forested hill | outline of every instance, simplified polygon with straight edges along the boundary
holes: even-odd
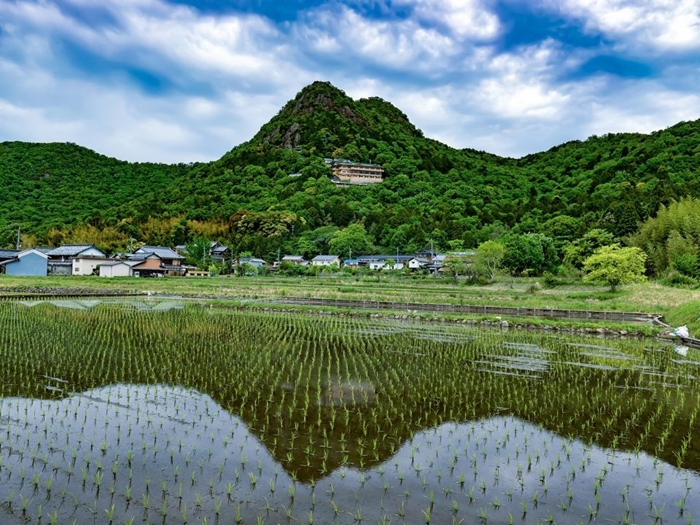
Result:
[[[178,244],[200,235],[230,243],[234,249],[268,257],[279,248],[286,252],[320,253],[328,249],[328,239],[337,231],[354,223],[362,223],[375,247],[404,253],[425,247],[431,239],[437,248],[470,247],[506,231],[546,233],[560,243],[574,239],[593,228],[605,228],[619,238],[636,230],[639,221],[653,215],[661,204],[685,195],[699,195],[700,122],[685,122],[651,135],[633,134],[608,135],[570,143],[516,160],[467,149],[461,151],[425,137],[398,108],[379,98],[355,100],[328,83],[317,82],[305,88],[247,142],[231,150],[216,162],[185,165],[134,164],[111,159],[72,144],[0,143],[0,244],[12,244],[13,228],[20,224],[31,242],[49,243],[89,241],[111,251],[126,246],[129,236],[150,244]],[[323,158],[331,156],[381,164],[387,169],[384,182],[364,187],[338,187],[332,184]]]

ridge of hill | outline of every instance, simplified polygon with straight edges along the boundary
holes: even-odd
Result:
[[[399,108],[377,97],[354,100],[328,82],[315,82],[302,90],[250,139],[214,162],[172,165],[123,162],[72,144],[38,144],[6,142],[0,145],[0,246],[11,245],[18,225],[32,243],[93,242],[108,250],[124,249],[130,237],[151,244],[178,244],[201,235],[231,243],[235,249],[266,257],[278,249],[309,254],[327,250],[331,234],[351,224],[362,223],[372,244],[387,250],[404,252],[425,247],[431,239],[441,250],[450,246],[472,247],[505,231],[545,233],[561,243],[574,239],[592,228],[604,228],[619,238],[635,231],[639,222],[655,214],[660,205],[682,197],[700,194],[700,121],[682,123],[652,134],[611,134],[563,144],[549,150],[515,160],[469,149],[459,150],[425,137]],[[322,159],[332,156],[384,165],[386,177],[381,184],[359,187],[337,187],[329,180],[330,170]]]

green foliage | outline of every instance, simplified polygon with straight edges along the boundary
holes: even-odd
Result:
[[[605,230],[601,229],[592,229],[584,234],[581,238],[575,240],[564,248],[564,262],[578,269],[581,269],[585,260],[589,257],[598,249],[604,246],[613,244],[615,240],[612,234]]]
[[[651,270],[659,276],[673,266],[674,262],[679,258],[681,266],[688,269],[683,261],[691,261],[687,258],[683,259],[686,254],[697,255],[700,244],[700,199],[693,197],[689,197],[673,202],[668,206],[661,206],[656,216],[647,220],[642,224],[638,233],[630,237],[629,242],[645,251],[650,261]]]
[[[509,234],[503,237],[502,241],[505,248],[505,252],[502,262],[503,266],[509,270],[512,275],[540,275],[545,271],[554,271],[560,262],[552,239],[542,234],[536,233],[528,233],[523,235]]]
[[[683,275],[690,277],[700,277],[700,265],[697,253],[687,252],[677,255],[672,262],[672,267]]]
[[[379,98],[354,100],[328,83],[316,82],[301,91],[249,141],[233,149],[215,162],[173,166],[122,162],[71,144],[1,143],[0,148],[0,246],[12,246],[17,226],[22,226],[25,244],[56,244],[64,242],[95,242],[105,250],[123,250],[132,239],[150,244],[179,245],[200,236],[229,243],[234,251],[248,250],[265,259],[280,250],[312,256],[328,252],[331,235],[355,223],[363,223],[371,245],[393,252],[409,253],[433,245],[440,249],[469,249],[509,232],[520,235],[536,232],[548,237],[559,254],[586,231],[603,228],[617,239],[634,233],[640,223],[684,196],[700,194],[700,123],[690,121],[650,135],[630,134],[609,135],[564,144],[549,151],[514,160],[472,150],[457,150],[425,137],[398,108]],[[386,178],[379,185],[338,187],[330,181],[331,171],[322,158],[333,156],[384,165]],[[643,236],[642,245],[657,273],[667,270],[675,257],[665,257],[667,233],[661,243]],[[592,252],[589,246],[573,257],[579,265]],[[683,241],[697,243],[697,238],[679,229]],[[533,260],[520,269],[542,273]]]
[[[292,276],[301,276],[307,274],[307,267],[300,265],[294,263],[289,261],[281,261],[278,272],[283,275]]]
[[[359,223],[355,223],[341,230],[335,232],[329,242],[329,253],[343,257],[352,253],[353,256],[370,253],[372,250],[372,242],[363,224]]]
[[[473,281],[477,279],[477,276],[474,265],[474,257],[469,255],[451,254],[446,258],[444,270],[445,275],[453,277],[456,279],[461,276]]]
[[[208,239],[202,237],[198,237],[186,245],[186,262],[195,266],[199,269],[207,269],[211,266],[210,248],[211,244]]]
[[[618,243],[600,248],[584,261],[584,269],[586,273],[583,281],[594,283],[603,283],[610,286],[611,291],[615,291],[618,286],[638,282],[642,282],[646,279],[644,275],[646,256],[641,249],[635,247],[621,248]]]
[[[660,283],[667,286],[685,288],[693,288],[697,286],[698,282],[695,278],[681,273],[677,271],[671,271],[665,276],[659,280]]]
[[[129,163],[104,156],[74,144],[35,144],[16,142],[0,143],[0,208],[0,241],[4,246],[12,242],[12,231],[16,232],[16,226],[35,236],[38,243],[48,243],[51,229],[67,230],[72,226],[88,224],[101,227],[118,226],[119,220],[129,217],[144,221],[149,215],[160,215],[167,211],[160,196],[172,182],[189,170],[188,166],[182,164],[172,166],[148,163]],[[141,205],[133,206],[138,201]]]
[[[476,251],[475,260],[476,272],[484,276],[485,280],[491,281],[494,279],[496,271],[500,266],[505,254],[506,249],[504,245],[495,241],[489,240],[479,245]]]

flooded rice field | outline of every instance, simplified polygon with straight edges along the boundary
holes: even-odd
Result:
[[[231,311],[195,305],[117,302],[105,304],[0,303],[0,524],[69,524],[396,523],[700,523],[700,442],[697,435],[699,357],[693,349],[683,358],[671,347],[651,340],[602,340],[368,319]]]

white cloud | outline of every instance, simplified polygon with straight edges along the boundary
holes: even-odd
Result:
[[[412,7],[417,18],[424,22],[435,22],[447,28],[453,35],[461,40],[489,40],[497,37],[501,29],[498,17],[484,5],[485,1],[479,0],[398,0],[393,3],[400,5],[406,5]]]
[[[7,94],[0,90],[0,140],[21,140],[43,142],[74,142],[117,158],[144,161],[177,162],[202,161],[217,158],[236,144],[248,139],[255,131],[250,124],[255,122],[256,96],[247,99],[248,113],[240,103],[233,105],[229,96],[206,100],[196,96],[177,96],[169,98],[154,98],[145,95],[135,88],[123,85],[114,90],[88,80],[58,78],[32,67],[19,68],[11,63],[0,61],[0,77],[13,79],[14,92]]]
[[[588,118],[582,128],[582,134],[586,136],[620,132],[634,132],[647,133],[670,126],[679,122],[700,117],[700,95],[693,93],[685,93],[670,89],[653,80],[639,82],[629,82],[619,87],[607,97],[591,97],[586,103]]]
[[[462,48],[451,38],[434,29],[424,28],[414,20],[390,21],[377,20],[365,18],[353,10],[343,6],[337,10],[323,9],[307,13],[308,25],[297,26],[295,37],[302,48],[307,42],[311,49],[340,61],[352,60],[358,57],[367,62],[381,65],[392,70],[416,71],[425,72],[448,66],[450,59],[462,52]]]
[[[255,15],[204,16],[190,8],[170,5],[154,0],[135,0],[127,3],[107,0],[99,5],[110,12],[118,24],[94,28],[83,22],[70,18],[53,3],[25,0],[12,4],[0,4],[0,13],[10,24],[23,26],[26,31],[37,34],[57,34],[84,47],[106,59],[122,59],[151,68],[158,73],[176,75],[182,71],[213,74],[245,79],[249,82],[265,82],[284,83],[287,76],[298,72],[288,58],[289,52],[282,34],[270,21]],[[81,5],[86,0],[73,0]]]
[[[548,41],[539,45],[522,48],[518,54],[511,53],[502,54],[493,58],[487,68],[489,76],[478,82],[473,93],[474,98],[482,110],[489,111],[499,118],[519,119],[523,118],[546,119],[555,119],[561,114],[563,107],[569,103],[570,99],[565,87],[557,86],[552,79],[555,73],[561,73],[563,58],[555,42]]]
[[[190,7],[172,5],[162,0],[20,0],[0,3],[0,78],[11,80],[0,84],[0,140],[71,141],[123,159],[178,162],[215,159],[240,142],[248,140],[301,88],[316,79],[328,79],[355,98],[379,95],[401,109],[426,135],[456,147],[469,147],[515,156],[545,149],[565,141],[613,131],[651,131],[680,121],[700,117],[700,99],[695,93],[697,71],[681,64],[667,67],[657,80],[625,80],[603,75],[581,80],[562,80],[593,56],[597,50],[569,49],[552,39],[502,52],[495,42],[504,29],[491,10],[492,0],[394,0],[392,4],[405,7],[409,18],[377,20],[334,1],[306,11],[295,21],[279,24],[257,14],[206,15]],[[686,49],[698,45],[697,12],[690,1],[560,0],[539,0],[551,8],[585,21],[590,31],[602,31],[631,46],[653,45],[658,49]],[[104,62],[105,71],[95,73],[64,56],[59,40],[68,40]],[[75,18],[59,7],[69,1],[77,8],[106,10],[114,20],[103,26]],[[148,94],[128,72],[130,67],[164,80],[165,90]],[[685,79],[684,88],[678,87],[678,78]]]
[[[545,0],[545,5],[566,15],[585,20],[586,28],[590,31],[599,31],[607,35],[621,38],[632,48],[651,46],[660,50],[673,50],[696,49],[700,46],[700,6],[696,0],[609,0]]]

